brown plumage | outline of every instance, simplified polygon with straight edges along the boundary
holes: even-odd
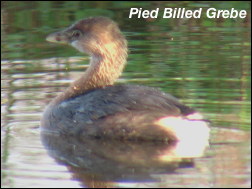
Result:
[[[127,41],[119,29],[116,23],[107,18],[101,17],[95,17],[79,21],[63,31],[51,34],[47,37],[47,41],[69,44],[80,51],[89,54],[91,58],[90,66],[82,76],[68,87],[65,92],[61,94],[50,103],[45,112],[42,119],[42,127],[44,130],[55,131],[61,133],[74,135],[89,136],[97,138],[102,138],[134,140],[181,140],[176,133],[176,126],[171,124],[168,120],[169,125],[163,125],[168,118],[176,119],[184,124],[190,121],[195,123],[201,121],[201,116],[197,116],[195,120],[192,115],[199,115],[192,109],[182,104],[175,98],[156,89],[144,86],[130,85],[113,85],[116,80],[120,75],[125,65],[127,57]],[[202,127],[209,131],[205,122]]]

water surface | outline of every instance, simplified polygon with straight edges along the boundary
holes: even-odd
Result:
[[[250,162],[251,146],[250,142],[251,108],[250,104],[251,96],[250,47],[251,21],[250,2],[185,2],[28,2],[2,2],[1,23],[1,61],[2,77],[1,98],[2,114],[1,137],[2,187],[112,187],[249,187],[251,178]],[[70,47],[51,44],[45,41],[46,35],[59,29],[63,28],[84,17],[101,15],[110,17],[117,22],[128,39],[130,52],[126,69],[117,83],[125,83],[138,84],[156,87],[177,97],[186,104],[195,108],[204,114],[206,118],[210,120],[213,128],[210,147],[206,151],[204,157],[190,159],[184,158],[178,160],[171,164],[167,163],[158,165],[152,161],[147,168],[139,165],[141,159],[143,163],[146,155],[151,156],[159,147],[123,144],[124,149],[128,149],[130,162],[121,157],[120,150],[103,152],[107,162],[101,168],[107,171],[96,172],[85,167],[85,171],[61,162],[57,158],[56,152],[67,152],[59,150],[49,156],[40,139],[39,133],[40,118],[47,103],[63,90],[87,68],[89,60],[87,56],[80,53]],[[160,7],[208,8],[213,7],[221,9],[234,8],[247,10],[249,16],[245,19],[208,19],[204,17],[200,19],[128,19],[129,9],[134,6],[149,9]],[[115,165],[113,161],[107,157],[111,153],[117,153],[117,166],[122,168],[119,173],[117,169],[106,170],[106,165]],[[77,155],[73,157],[63,157],[69,161],[74,162]],[[111,150],[111,144],[104,143],[104,149]],[[159,150],[167,152],[167,146],[161,146]],[[151,151],[138,154],[143,148]],[[96,145],[87,142],[88,146]]]

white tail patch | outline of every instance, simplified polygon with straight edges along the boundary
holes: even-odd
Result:
[[[186,116],[186,118],[191,119],[203,119],[203,117],[200,113],[196,112],[197,113],[190,114]]]
[[[174,117],[176,116],[170,117],[172,116],[163,117],[156,121],[155,124],[166,129],[169,133],[172,133],[175,137],[176,135],[177,141],[176,146],[172,152],[174,156],[185,157],[195,157],[203,155],[204,149],[208,146],[208,142],[210,134],[210,129],[208,126],[207,122],[204,121],[199,113],[197,113],[194,115],[192,114],[191,116],[183,117]],[[166,154],[164,157],[160,157],[161,159],[165,158],[166,160]]]

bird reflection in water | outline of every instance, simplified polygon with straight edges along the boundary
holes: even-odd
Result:
[[[96,140],[88,138],[82,138],[72,137],[68,135],[56,135],[53,133],[49,133],[43,132],[41,136],[43,143],[49,154],[52,157],[59,163],[65,165],[73,175],[73,177],[82,183],[83,185],[96,184],[103,182],[132,181],[154,181],[158,181],[151,175],[164,173],[167,174],[174,173],[178,168],[193,167],[194,163],[193,158],[202,156],[206,146],[196,147],[191,143],[186,143],[174,142],[170,143],[158,142],[125,141],[111,140]]]

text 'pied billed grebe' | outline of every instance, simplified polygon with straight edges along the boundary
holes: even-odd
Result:
[[[164,141],[199,140],[208,141],[209,133],[209,129],[206,122],[202,119],[201,115],[191,108],[180,103],[175,97],[150,87],[135,85],[113,85],[116,80],[120,75],[125,65],[127,57],[127,42],[116,23],[108,18],[102,17],[94,17],[81,20],[62,31],[51,34],[47,37],[48,41],[57,43],[70,44],[78,50],[85,53],[89,54],[91,58],[89,67],[81,77],[75,81],[62,93],[53,100],[48,106],[44,113],[41,123],[42,127],[42,131],[55,131],[64,134],[102,138],[130,140],[157,140]]]

